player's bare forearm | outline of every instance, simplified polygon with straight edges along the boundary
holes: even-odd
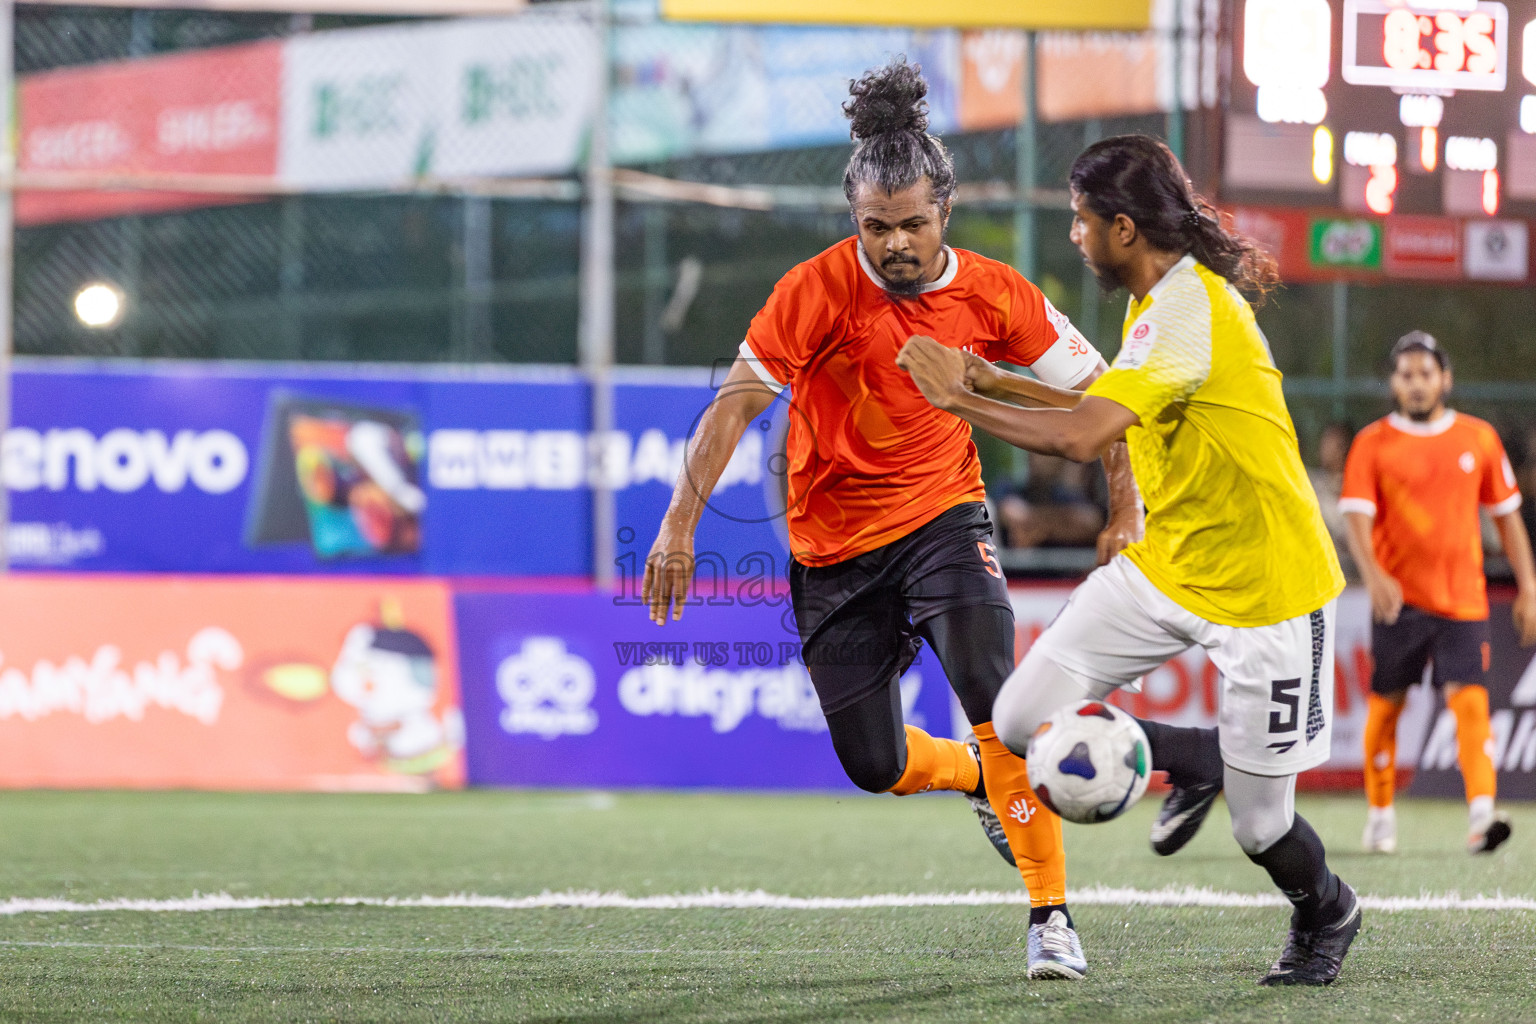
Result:
[[[1346,538],[1349,552],[1363,578],[1368,582],[1374,577],[1384,576],[1385,573],[1376,560],[1371,536],[1375,518],[1360,512],[1346,512],[1344,516],[1346,527]]]
[[[1102,457],[1109,489],[1109,513],[1107,522],[1097,539],[1097,559],[1099,564],[1105,564],[1131,544],[1141,539],[1144,526],[1139,494],[1131,468],[1127,444],[1121,439],[1111,444]]]
[[[704,507],[748,425],[770,405],[776,394],[762,383],[747,363],[738,357],[714,401],[705,412],[687,448],[683,469],[647,559],[641,595],[652,621],[659,625],[680,618],[693,577],[693,536]]]
[[[759,380],[749,366],[739,356],[720,391],[703,415],[687,447],[683,469],[677,482],[663,522],[674,527],[684,527],[691,533],[696,526],[711,493],[734,453],[736,447],[749,424],[771,404],[776,395]]]
[[[1505,553],[1517,580],[1518,592],[1512,610],[1512,617],[1520,643],[1526,646],[1536,645],[1536,565],[1533,560],[1530,538],[1524,524],[1516,512],[1495,518],[1503,542]]]
[[[1081,391],[1057,387],[1039,380],[994,367],[994,375],[987,378],[977,392],[985,397],[1030,408],[1052,408],[1069,409],[1075,407],[1083,396]]]
[[[1109,491],[1109,513],[1112,518],[1118,515],[1139,513],[1140,502],[1139,492],[1131,467],[1128,446],[1123,440],[1115,440],[1104,452],[1102,460]]]
[[[1113,401],[1085,396],[1073,409],[1024,409],[966,392],[952,397],[943,408],[1004,441],[1029,451],[1068,458],[1073,461],[1084,462],[1102,457],[1112,444],[1122,438],[1126,429],[1139,421],[1133,412]]]
[[[1494,518],[1499,531],[1505,554],[1516,580],[1517,586],[1522,593],[1536,594],[1536,565],[1528,532],[1517,512]]]

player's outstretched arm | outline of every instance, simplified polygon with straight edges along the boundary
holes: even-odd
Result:
[[[1058,387],[1037,379],[1023,376],[1001,368],[981,357],[969,352],[963,352],[966,386],[975,393],[998,401],[1009,402],[1029,408],[1056,408],[1067,409],[1075,407],[1083,396],[1081,391]]]
[[[694,570],[693,536],[706,503],[748,425],[769,406],[777,394],[766,386],[744,359],[738,355],[720,390],[703,415],[688,445],[683,468],[658,533],[647,558],[642,593],[651,620],[659,625],[680,618]]]
[[[1072,389],[1062,388],[1003,369],[973,353],[965,352],[965,383],[968,388],[981,396],[1030,408],[1075,408],[1083,397],[1083,391],[1107,368],[1101,359],[1097,369]],[[1108,522],[1097,538],[1097,564],[1105,564],[1126,547],[1141,538],[1143,525],[1140,497],[1131,468],[1127,445],[1118,439],[1109,446],[1102,458],[1110,493]]]
[[[924,336],[914,336],[904,345],[897,358],[897,366],[909,373],[924,397],[936,407],[949,412],[1015,446],[1042,454],[1062,456],[1080,463],[1101,457],[1107,449],[1140,419],[1127,408],[1107,399],[1085,396],[1071,410],[1058,408],[1025,409],[978,395],[965,385],[965,355]]]
[[[1495,518],[1505,553],[1516,578],[1518,590],[1512,613],[1515,628],[1522,645],[1528,646],[1536,644],[1536,566],[1528,533],[1518,513],[1514,512]]]

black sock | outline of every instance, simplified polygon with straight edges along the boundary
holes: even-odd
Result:
[[[1327,866],[1323,844],[1313,828],[1300,815],[1296,815],[1291,829],[1279,840],[1260,854],[1249,855],[1251,860],[1265,869],[1294,907],[1293,925],[1308,930],[1336,920],[1344,908],[1339,905],[1342,890],[1339,878]]]
[[[977,748],[967,744],[967,749],[978,765],[977,786],[967,794],[981,799],[987,799],[987,793],[985,783],[985,775],[981,767],[980,757]]]
[[[1066,915],[1068,927],[1075,927],[1070,911],[1065,903],[1059,905],[1037,906],[1031,906],[1029,921],[1030,926],[1045,924],[1052,912],[1059,911]]]
[[[1153,769],[1167,771],[1171,785],[1180,787],[1220,781],[1224,771],[1217,728],[1176,727],[1156,722],[1137,719],[1148,739],[1151,751]]]

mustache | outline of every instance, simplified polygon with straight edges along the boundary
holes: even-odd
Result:
[[[891,256],[882,261],[882,266],[889,266],[901,264],[905,264],[918,265],[919,261],[915,257],[901,256]]]

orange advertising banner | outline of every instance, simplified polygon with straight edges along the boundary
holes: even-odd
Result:
[[[1038,35],[1037,116],[1046,123],[1156,112],[1165,109],[1159,95],[1159,75],[1166,72],[1167,47],[1160,43],[1157,33],[1093,33],[1049,32]],[[959,122],[963,131],[976,131],[1010,127],[1023,119],[1023,74],[1027,59],[1024,33],[1011,30],[964,31],[961,36],[961,73],[959,93]]]
[[[290,579],[259,577],[10,577],[0,581],[0,786],[415,791],[464,785],[463,726],[450,591],[441,581]]]

